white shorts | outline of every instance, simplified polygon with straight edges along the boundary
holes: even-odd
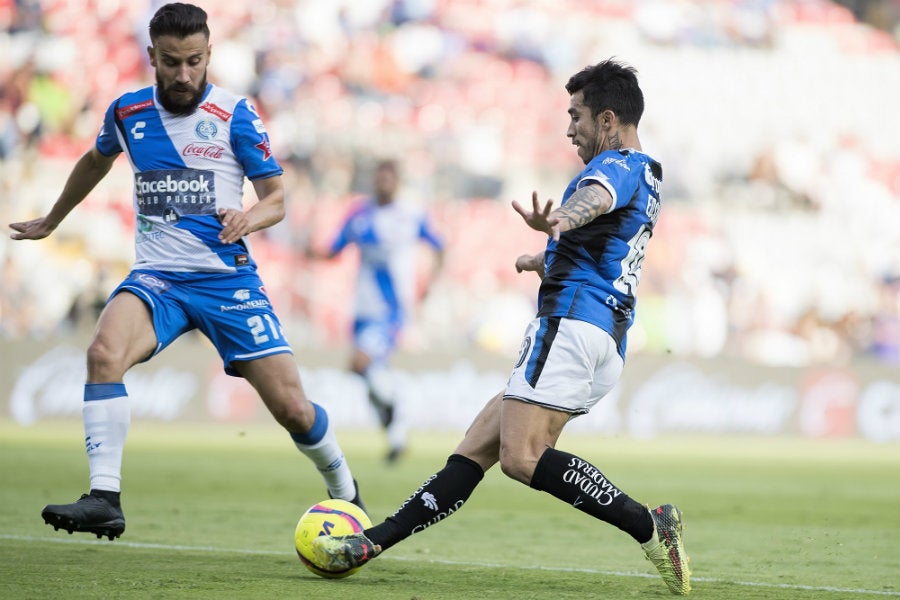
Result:
[[[511,374],[503,397],[513,399],[576,415],[586,413],[617,384],[624,367],[624,363],[611,336],[601,328],[583,321],[556,317],[535,318],[527,327],[518,360]]]

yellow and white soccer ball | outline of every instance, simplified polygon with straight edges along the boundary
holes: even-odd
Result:
[[[358,533],[372,526],[371,520],[362,509],[348,501],[337,499],[329,499],[317,503],[311,507],[300,517],[295,530],[295,545],[297,553],[302,563],[312,572],[322,577],[329,578],[341,578],[349,576],[358,571],[360,567],[338,572],[324,570],[320,565],[315,564],[311,547],[312,540],[321,535],[328,535],[337,536]]]

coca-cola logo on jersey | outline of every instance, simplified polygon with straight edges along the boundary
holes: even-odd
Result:
[[[219,159],[223,156],[224,148],[215,144],[207,143],[190,143],[183,149],[182,154],[184,156],[189,156],[200,157],[210,159]]]

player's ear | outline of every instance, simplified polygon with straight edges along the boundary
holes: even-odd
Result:
[[[149,59],[150,64],[155,68],[157,67],[154,49],[152,45],[147,47],[147,51]]]
[[[618,120],[616,114],[612,110],[608,109],[604,109],[598,117],[598,123],[602,128],[607,129],[611,128]]]

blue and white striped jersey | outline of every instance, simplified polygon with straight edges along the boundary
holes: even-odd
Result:
[[[332,254],[337,254],[350,244],[355,244],[361,253],[354,304],[355,319],[385,321],[399,324],[404,322],[412,304],[415,290],[416,258],[417,245],[421,241],[438,250],[442,249],[443,241],[430,225],[425,211],[416,206],[397,201],[379,206],[375,200],[370,198],[353,208],[344,221],[330,248]]]
[[[241,209],[244,179],[262,179],[282,174],[282,169],[271,153],[268,136],[261,119],[247,99],[208,83],[206,92],[198,107],[189,116],[168,113],[155,99],[156,85],[125,94],[110,105],[95,145],[106,157],[124,151],[134,171],[134,206],[136,217],[134,269],[187,272],[233,272],[239,269],[255,268],[246,238],[234,244],[222,244],[217,237],[222,228],[217,216],[218,208]]]
[[[578,188],[591,184],[601,184],[614,199],[610,211],[581,227],[562,233],[558,242],[550,238],[545,253],[545,276],[540,286],[538,317],[564,317],[589,322],[608,332],[616,342],[619,353],[624,359],[626,347],[626,334],[633,321],[636,301],[635,294],[639,281],[647,244],[660,211],[661,164],[644,153],[630,150],[608,150],[593,158],[569,184],[561,200],[563,205]]]

